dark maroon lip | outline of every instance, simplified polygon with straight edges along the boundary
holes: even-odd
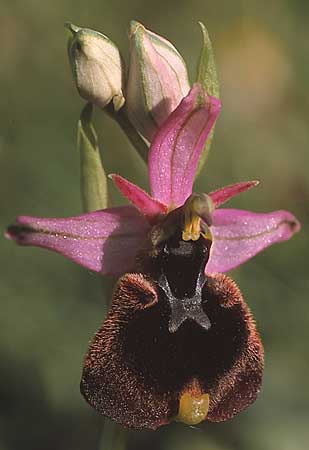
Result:
[[[197,385],[199,392],[208,394],[210,401],[207,420],[220,422],[231,418],[254,401],[261,386],[263,363],[263,350],[253,319],[245,302],[235,283],[225,275],[205,276],[204,271],[209,254],[209,243],[202,240],[178,246],[176,238],[167,243],[154,255],[150,252],[151,264],[145,256],[140,268],[145,263],[146,273],[129,273],[120,278],[117,284],[108,316],[95,336],[86,355],[81,383],[81,391],[87,401],[102,414],[128,427],[154,429],[171,421],[178,413],[180,396],[192,385]],[[199,300],[198,308],[199,316],[194,317],[194,298]],[[169,284],[167,289],[162,284],[162,274]]]

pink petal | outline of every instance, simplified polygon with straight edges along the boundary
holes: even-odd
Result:
[[[159,129],[152,143],[149,153],[149,159],[148,163],[149,171],[149,177],[152,196],[164,204],[175,207],[182,205],[191,193],[192,191],[193,180],[199,157],[206,139],[219,113],[220,107],[220,101],[213,97],[208,96],[199,84],[195,84],[191,89],[188,95],[182,100],[180,104]]]
[[[54,251],[93,271],[108,274],[119,274],[132,269],[135,255],[142,243],[149,226],[142,216],[131,205],[103,210],[68,218],[42,218],[23,216],[17,217],[17,224],[9,227],[5,237],[16,241],[18,245],[31,245],[46,248]]]
[[[154,218],[161,214],[165,214],[167,211],[167,207],[158,201],[149,196],[146,192],[134,184],[130,182],[124,178],[120,176],[115,174],[108,175],[112,180],[123,196],[127,198],[144,216],[151,221]]]
[[[219,189],[208,194],[213,202],[215,208],[216,208],[222,204],[229,200],[233,197],[259,184],[259,181],[254,181],[242,182],[226,186]]]
[[[235,209],[218,209],[213,212],[213,223],[211,230],[214,240],[211,250],[210,258],[206,268],[207,273],[215,273],[228,271],[238,266],[272,244],[289,239],[292,235],[300,229],[300,225],[296,218],[290,213],[286,211],[276,211],[264,214]]]

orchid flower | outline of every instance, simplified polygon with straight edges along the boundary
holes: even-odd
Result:
[[[32,245],[52,250],[95,272],[118,275],[134,268],[135,257],[152,225],[170,211],[182,206],[191,195],[195,171],[203,145],[219,113],[220,105],[218,100],[205,94],[197,83],[160,129],[152,143],[149,154],[148,168],[151,196],[132,183],[117,175],[110,175],[114,182],[123,195],[130,201],[133,205],[106,209],[68,218],[42,218],[26,216],[18,216],[16,225],[10,226],[6,237],[13,239],[20,245]],[[210,193],[209,197],[213,204],[212,223],[209,228],[213,237],[213,243],[209,260],[206,269],[207,273],[219,273],[226,272],[238,266],[272,244],[289,239],[299,228],[299,224],[293,215],[286,211],[277,211],[265,214],[233,209],[215,209],[235,195],[257,185],[257,181],[248,181],[225,187]]]
[[[151,195],[119,175],[111,175],[112,181],[132,205],[105,209],[69,218],[42,218],[26,216],[18,217],[15,225],[8,228],[7,237],[22,245],[32,245],[53,250],[89,269],[102,274],[122,275],[117,283],[109,313],[95,337],[86,356],[81,386],[82,393],[90,404],[103,414],[126,426],[154,429],[175,419],[190,424],[198,423],[203,420],[220,421],[231,418],[254,401],[260,388],[263,368],[263,349],[252,317],[235,283],[223,273],[235,268],[272,244],[289,239],[300,227],[295,217],[287,211],[276,211],[264,214],[235,209],[218,209],[224,202],[256,185],[256,181],[240,182],[206,194],[192,194],[194,177],[204,144],[217,118],[220,108],[219,100],[208,95],[199,84],[195,84],[168,118],[159,128],[151,144],[148,161],[148,170]]]

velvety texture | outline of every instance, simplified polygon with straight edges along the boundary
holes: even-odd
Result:
[[[235,283],[223,274],[210,277],[203,290],[203,307],[209,318],[212,325],[207,331],[194,322],[187,319],[174,334],[167,331],[170,311],[166,297],[153,282],[142,274],[126,274],[118,282],[108,316],[95,336],[86,355],[81,383],[81,391],[89,403],[102,414],[128,427],[154,429],[169,422],[178,412],[179,396],[197,383],[202,392],[209,393],[210,403],[207,420],[218,422],[226,420],[238,413],[254,401],[261,386],[263,363],[263,349],[251,315]]]

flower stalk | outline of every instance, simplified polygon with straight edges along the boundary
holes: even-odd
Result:
[[[134,126],[133,126],[128,117],[126,105],[118,111],[116,111],[108,106],[105,111],[108,113],[110,117],[116,121],[126,136],[133,147],[139,154],[143,161],[147,163],[149,148],[149,143],[142,137]]]
[[[105,418],[103,428],[98,447],[98,450],[125,450],[126,446],[126,439],[128,431],[119,425],[109,419]]]

